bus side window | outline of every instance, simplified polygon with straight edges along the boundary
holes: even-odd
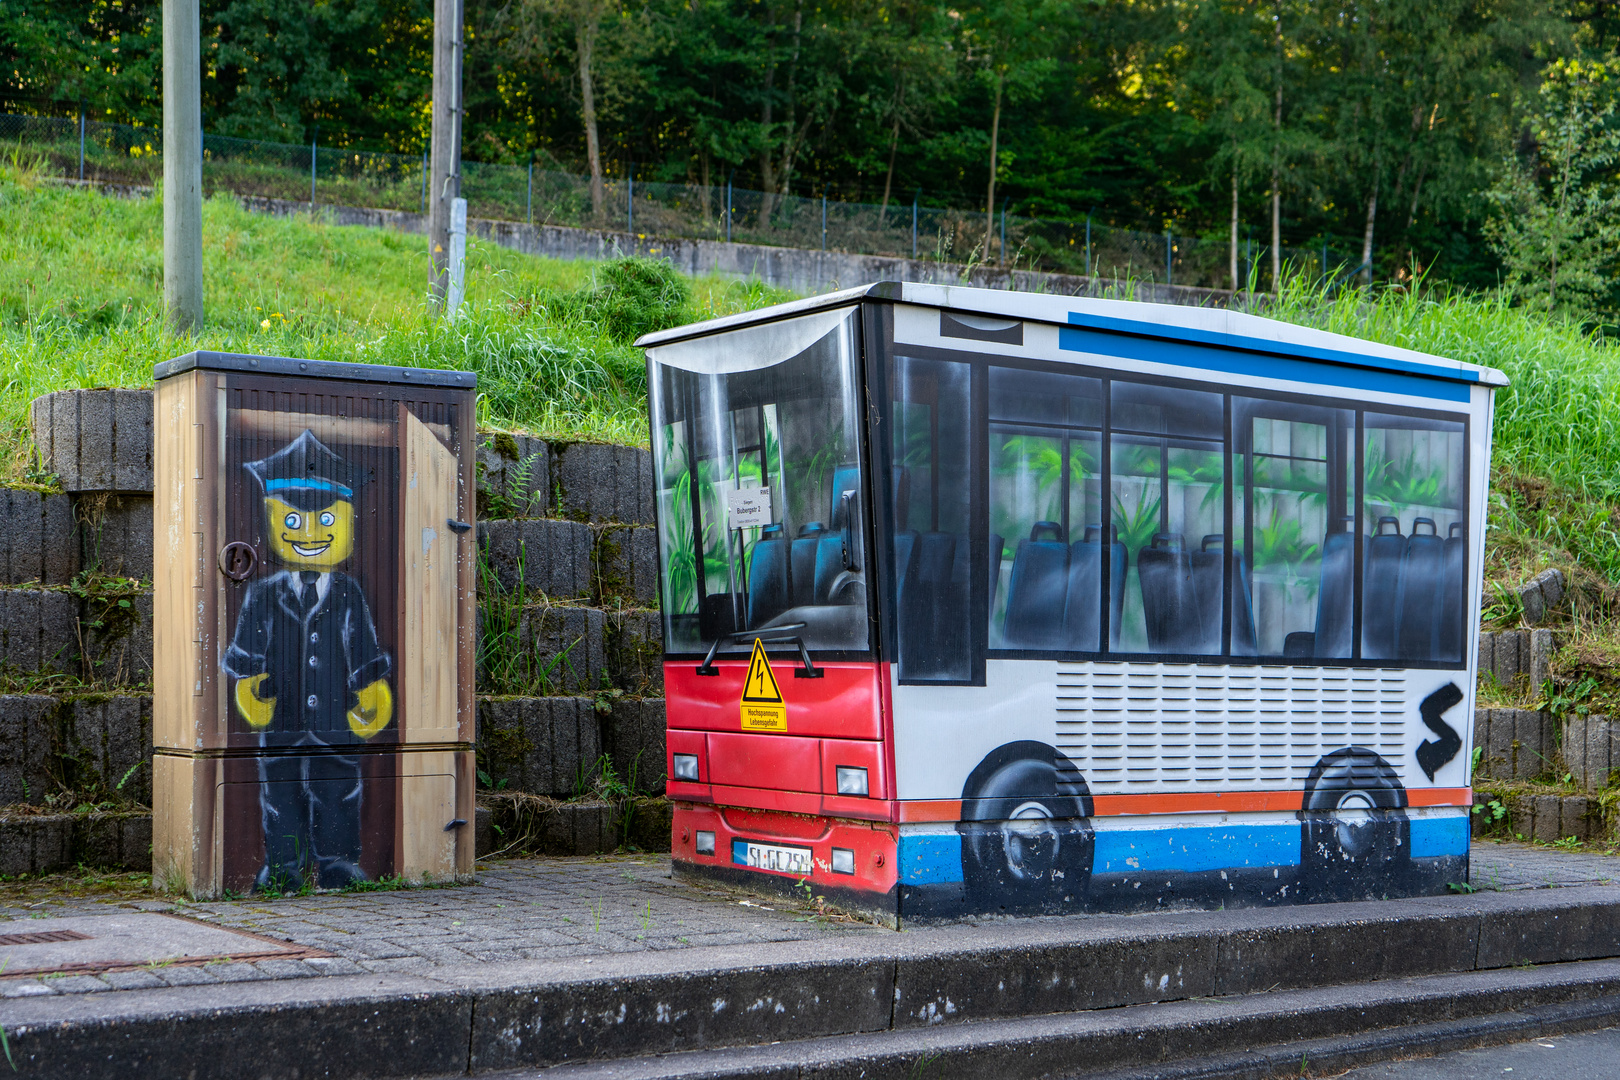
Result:
[[[1224,460],[1224,401],[1220,394],[1116,379],[1111,384],[1111,521],[1129,561],[1117,647],[1120,652],[1177,655],[1214,655],[1222,652],[1223,568],[1231,559],[1224,531],[1226,467]],[[1233,633],[1234,646],[1246,634]]]
[[[1362,532],[1366,535],[1363,606],[1362,656],[1371,659],[1460,663],[1462,658],[1467,520],[1464,427],[1462,422],[1367,412],[1364,417]]]
[[[1236,397],[1232,399],[1234,466],[1234,607],[1248,607],[1252,637],[1245,651],[1234,631],[1232,653],[1303,661],[1348,659],[1351,655],[1355,550],[1353,521],[1355,420],[1353,411],[1278,400]]]
[[[1101,505],[1101,467],[1102,385],[1099,379],[994,366],[989,371],[989,409],[990,648],[1060,652],[1099,652],[1100,648],[1105,571],[1114,603],[1107,622],[1117,629],[1124,584],[1124,549],[1114,534],[1105,539]]]
[[[970,558],[971,439],[970,368],[964,363],[895,357],[892,438],[887,497],[892,521],[892,563],[895,580],[894,613],[898,643],[898,677],[904,681],[964,681],[972,677],[970,619],[971,615]]]

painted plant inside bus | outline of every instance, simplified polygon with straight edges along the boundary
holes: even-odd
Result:
[[[1504,380],[1492,371],[1234,313],[890,283],[650,336],[648,346],[666,649],[669,771],[677,871],[781,890],[808,878],[815,891],[894,921],[966,915],[1299,902],[1438,893],[1467,878],[1470,708],[1492,389]]]

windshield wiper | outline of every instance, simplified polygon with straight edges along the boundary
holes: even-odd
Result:
[[[720,672],[711,664],[721,642],[738,643],[748,640],[761,640],[762,644],[781,643],[796,643],[800,655],[801,667],[795,670],[795,678],[824,678],[824,669],[815,667],[802,637],[797,635],[764,641],[765,636],[804,629],[807,624],[800,622],[738,632],[717,636],[696,672],[699,676],[717,676]]]

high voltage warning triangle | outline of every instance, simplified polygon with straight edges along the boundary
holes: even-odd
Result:
[[[786,731],[786,709],[778,683],[769,665],[766,653],[760,640],[756,638],[754,644],[740,702],[741,726],[744,731]]]

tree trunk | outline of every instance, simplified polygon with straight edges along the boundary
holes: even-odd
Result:
[[[702,195],[702,208],[703,219],[706,224],[711,218],[712,201],[711,172],[711,162],[708,150],[704,149],[700,155],[700,178]]]
[[[774,123],[773,110],[775,63],[774,49],[775,43],[774,9],[767,5],[767,49],[770,55],[766,64],[761,122],[765,141],[759,155],[762,193],[757,222],[759,228],[767,228],[774,210],[773,197],[776,185],[776,174],[770,139]]]
[[[898,134],[900,123],[898,101],[894,113],[891,134],[891,142],[883,195],[879,218],[880,225],[884,220],[887,204],[890,200],[897,152]]]
[[[1234,155],[1232,177],[1232,193],[1230,227],[1230,247],[1229,254],[1231,289],[1235,294],[1239,288],[1239,259],[1238,255],[1239,233],[1239,171],[1237,159]]]
[[[1271,240],[1272,288],[1274,293],[1280,292],[1281,256],[1280,251],[1280,148],[1283,99],[1282,80],[1282,51],[1281,8],[1278,4],[1275,25],[1275,40],[1277,52],[1277,64],[1275,74],[1274,137],[1271,176]]]
[[[1375,224],[1378,199],[1378,185],[1375,173],[1374,183],[1368,199],[1362,252],[1361,273],[1363,284],[1370,288],[1372,281],[1372,270],[1371,265]]]
[[[590,190],[593,214],[598,220],[605,214],[606,196],[602,169],[592,73],[594,42],[598,27],[599,14],[593,8],[582,14],[576,23],[576,39],[583,115],[590,175]]]
[[[994,237],[994,212],[1000,113],[1002,106],[1002,94],[1003,84],[1002,77],[998,74],[995,87],[989,165],[989,178],[987,194],[987,229],[984,247],[984,257],[988,261]]]

